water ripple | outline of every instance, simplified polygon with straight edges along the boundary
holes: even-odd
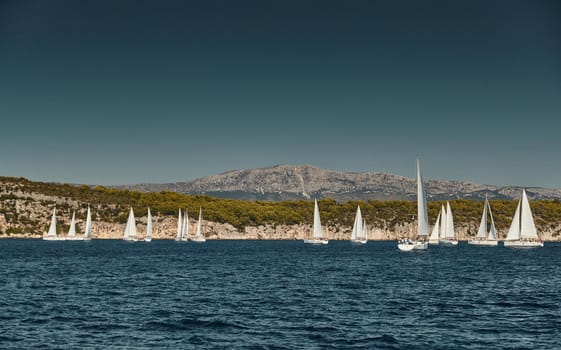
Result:
[[[547,244],[543,249],[519,251],[502,248],[484,249],[461,244],[457,247],[435,247],[421,254],[400,254],[392,242],[371,242],[363,246],[354,246],[346,242],[332,242],[326,247],[308,247],[300,242],[248,241],[211,241],[202,245],[155,241],[151,243],[126,244],[119,241],[93,241],[88,244],[71,244],[30,240],[0,240],[3,270],[0,279],[0,322],[0,349],[62,348],[90,349],[108,348],[123,349],[222,349],[226,348],[265,349],[561,349],[561,244]]]

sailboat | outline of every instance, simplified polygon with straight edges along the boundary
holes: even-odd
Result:
[[[194,242],[202,243],[207,241],[205,237],[202,233],[202,208],[200,208],[199,215],[199,217],[196,230],[195,235],[191,240]]]
[[[131,207],[126,225],[124,233],[124,240],[130,242],[136,242],[137,240],[137,232],[135,220],[134,215],[133,208]]]
[[[91,215],[90,207],[88,206],[86,222],[85,230],[84,235],[84,241],[90,241],[91,239],[92,222]]]
[[[185,209],[183,217],[182,230],[181,239],[184,241],[188,241],[189,237],[189,221],[187,209]]]
[[[522,248],[543,247],[543,243],[538,236],[528,199],[525,191],[523,188],[521,199],[518,203],[512,222],[504,242],[504,247],[517,247]]]
[[[317,200],[315,200],[314,203],[314,210],[313,229],[312,238],[310,239],[306,239],[305,238],[304,243],[311,244],[317,244],[315,245],[324,244],[322,245],[328,244],[328,240],[324,239],[323,236],[323,229],[321,225],[321,221],[320,216]]]
[[[428,249],[428,242],[426,239],[428,235],[428,215],[426,201],[421,172],[419,159],[417,157],[417,208],[418,226],[417,239],[413,240],[406,238],[398,241],[398,249],[402,251],[423,250]]]
[[[429,238],[429,244],[439,244],[440,224],[441,216],[443,212],[444,208],[442,208],[438,215],[434,227],[433,225],[433,229]]]
[[[365,223],[362,217],[360,207],[361,206],[357,206],[357,210],[356,212],[355,219],[351,235],[351,243],[354,243],[363,244],[367,243],[366,231]]]
[[[66,240],[83,240],[83,237],[80,237],[76,236],[76,225],[75,212],[74,210],[72,217],[70,226],[69,231],[67,235]]]
[[[487,246],[497,246],[498,242],[496,238],[496,230],[492,213],[490,205],[486,195],[484,205],[483,212],[478,232],[474,240],[468,240],[468,244],[474,245]],[[487,231],[487,218],[489,215],[491,223],[489,231]]]
[[[181,209],[179,209],[178,219],[177,226],[177,234],[175,240],[175,241],[179,242],[182,241],[182,233],[183,233],[182,229],[183,225],[182,214]]]
[[[146,236],[144,239],[145,242],[151,242],[152,238],[153,225],[152,221],[152,217],[151,213],[150,208],[148,208],[147,219]]]
[[[442,223],[444,228],[441,232],[441,236],[440,241],[441,244],[450,245],[458,245],[458,241],[455,234],[453,218],[453,214],[449,202],[446,203],[446,209],[445,222]]]
[[[53,211],[51,221],[47,235],[43,237],[43,240],[56,241],[63,241],[67,239],[64,237],[57,236],[56,229],[57,220],[56,219],[56,208],[53,208]]]

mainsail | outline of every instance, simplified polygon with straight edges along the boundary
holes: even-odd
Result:
[[[425,193],[421,174],[420,163],[419,158],[417,158],[417,201],[418,206],[417,210],[418,220],[418,236],[427,236],[429,231],[428,226],[428,213],[427,209]]]
[[[453,216],[449,202],[447,202],[446,213],[445,233],[444,236],[446,238],[451,239],[455,238],[455,232],[454,227]]]
[[[189,221],[188,216],[187,209],[185,209],[183,219],[182,228],[182,232],[181,237],[183,240],[187,240],[189,235]]]
[[[86,222],[84,237],[86,238],[90,238],[91,237],[92,223],[90,207],[88,206]]]
[[[445,206],[443,205],[442,204],[441,211],[442,213],[440,226],[440,230],[439,235],[440,233],[440,238],[445,238],[446,236],[446,230],[447,214],[447,210]]]
[[[180,208],[179,210],[177,226],[177,232],[176,241],[180,241],[182,238],[182,227],[183,223],[182,218],[182,213]]]
[[[56,208],[53,208],[53,212],[51,221],[47,236],[50,237],[55,237],[57,236],[56,229],[57,222],[56,217]]]
[[[313,231],[313,238],[316,239],[322,239],[323,237],[323,228],[322,230],[320,215],[317,200],[315,200],[314,205],[314,210]]]
[[[136,226],[133,209],[132,206],[129,213],[129,215],[125,229],[124,238],[126,240],[136,240],[137,235],[137,231]]]
[[[436,221],[434,225],[429,239],[432,240],[436,241],[439,239],[440,223],[441,218],[442,210],[441,210],[438,215]]]
[[[196,229],[195,236],[195,237],[200,238],[202,235],[202,208],[200,208],[199,217],[199,218]]]
[[[76,235],[76,223],[75,216],[75,212],[74,210],[72,217],[70,226],[68,234],[68,237],[75,237]]]
[[[484,204],[484,207],[482,216],[480,224],[477,235],[475,236],[478,238],[485,239],[487,236],[487,210],[488,202],[486,197]]]
[[[489,229],[488,239],[491,240],[496,240],[496,230],[492,213],[491,208],[489,202],[487,202],[488,209],[491,222],[490,231]]]
[[[526,192],[523,189],[522,198],[521,210],[520,229],[520,238],[529,239],[538,239],[537,230],[534,221]]]
[[[353,226],[351,238],[352,240],[361,239],[364,237],[364,230],[363,221],[361,213],[360,206],[358,206],[357,209],[355,217],[354,225]]]
[[[147,219],[146,238],[147,240],[151,240],[152,236],[153,227],[151,211],[150,212],[150,208],[148,208]]]

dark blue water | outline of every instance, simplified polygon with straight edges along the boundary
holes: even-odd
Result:
[[[0,240],[0,349],[221,349],[225,348],[262,349],[561,349],[561,244],[546,244],[543,249],[525,250],[477,247],[462,244],[458,247],[431,247],[428,252],[399,253],[394,242],[370,242],[362,247],[343,242],[330,242],[328,246],[308,246],[299,241],[210,241],[204,244],[178,244],[174,242],[128,243],[120,241],[48,242],[33,240]]]

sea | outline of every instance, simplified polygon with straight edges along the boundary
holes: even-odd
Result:
[[[326,246],[305,245],[302,241],[208,241],[204,243],[177,243],[173,241],[129,242],[109,240],[54,242],[38,240],[2,239],[0,243],[0,349],[455,349],[561,349],[561,244],[547,242],[543,248],[523,250],[501,247],[474,247],[462,242],[457,246],[432,246],[425,252],[399,252],[395,242],[369,242],[362,246],[343,241],[332,241]]]

